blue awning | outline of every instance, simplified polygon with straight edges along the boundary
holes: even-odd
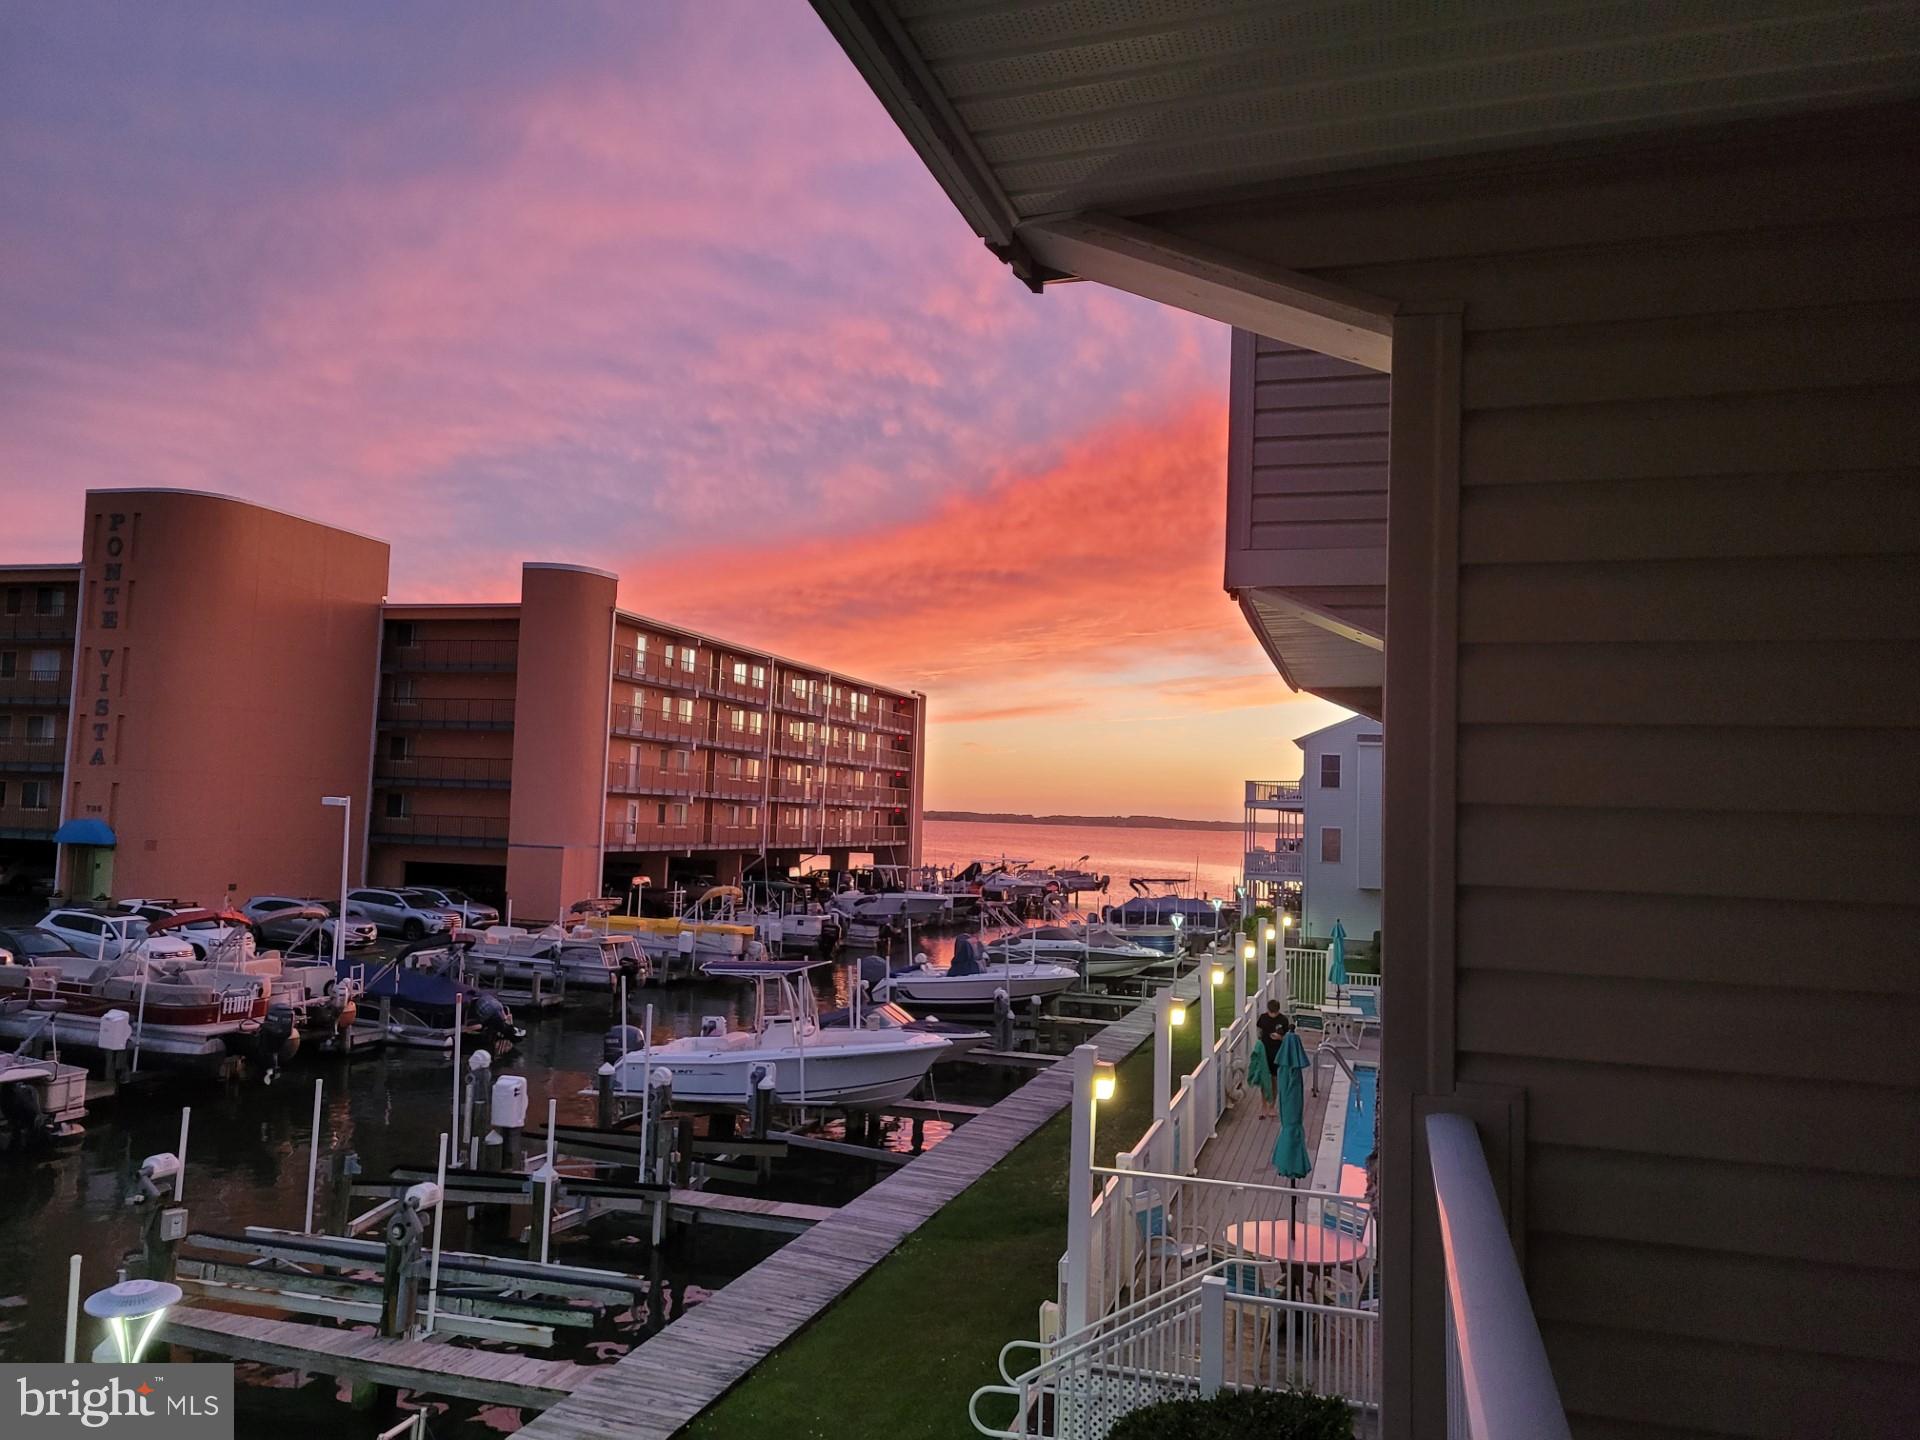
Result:
[[[67,821],[57,829],[53,837],[55,843],[108,847],[116,845],[115,832],[105,821],[95,818],[81,818]]]

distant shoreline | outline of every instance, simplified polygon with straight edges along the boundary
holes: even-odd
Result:
[[[1077,815],[1037,815],[1020,813],[926,810],[924,819],[980,823],[1047,825],[1073,827],[1160,829],[1231,832],[1243,829],[1243,822],[1226,820],[1200,820],[1148,815],[1121,815],[1099,816]]]

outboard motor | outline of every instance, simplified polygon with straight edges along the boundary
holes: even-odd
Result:
[[[644,1044],[643,1034],[639,1027],[628,1025],[619,1025],[608,1029],[603,1038],[603,1060],[607,1063],[617,1064],[625,1054],[642,1049]]]
[[[816,953],[823,959],[830,958],[838,949],[844,939],[844,928],[841,920],[836,914],[822,915]]]
[[[289,1062],[298,1051],[300,1043],[295,1014],[291,1005],[283,1000],[274,1000],[254,1036],[256,1063],[261,1067],[263,1083],[271,1084],[282,1066]]]
[[[45,1140],[49,1122],[44,1110],[38,1089],[31,1082],[21,1081],[0,1088],[0,1118],[4,1118],[10,1128],[9,1149],[35,1148]]]
[[[475,1023],[479,1026],[482,1037],[489,1046],[497,1048],[503,1041],[508,1049],[514,1048],[525,1035],[525,1030],[514,1025],[509,1008],[491,991],[479,991],[473,997],[470,1012]]]

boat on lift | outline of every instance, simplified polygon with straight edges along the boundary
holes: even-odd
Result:
[[[1127,882],[1134,895],[1123,903],[1106,907],[1101,918],[1129,939],[1172,954],[1184,945],[1202,946],[1229,931],[1237,920],[1237,910],[1230,905],[1181,893],[1188,882],[1185,877],[1133,877]]]
[[[964,934],[956,939],[953,960],[945,967],[934,966],[922,955],[914,966],[890,972],[871,987],[874,1000],[900,1003],[912,1009],[987,1011],[994,1009],[996,992],[1004,991],[1016,1006],[1036,1000],[1044,1002],[1072,987],[1080,979],[1079,968],[1043,961],[1003,958],[990,962],[979,939]]]
[[[481,967],[496,967],[503,978],[530,981],[536,978],[597,990],[614,990],[623,977],[637,985],[651,976],[651,963],[634,937],[601,932],[584,924],[565,929],[555,924],[539,930],[502,926],[453,932],[453,942],[468,945],[468,958]]]
[[[713,886],[706,890],[678,916],[650,917],[604,914],[599,922],[610,931],[632,935],[651,959],[673,959],[683,955],[683,937],[689,935],[694,956],[739,956],[756,936],[756,927],[742,912],[743,892],[736,886]]]
[[[989,962],[1001,958],[1017,961],[1041,961],[1072,967],[1091,978],[1115,979],[1135,976],[1149,969],[1171,965],[1172,957],[1165,951],[1130,940],[1112,927],[1098,922],[1084,921],[1011,931],[986,944]]]
[[[952,918],[954,907],[953,896],[939,891],[908,888],[908,867],[876,864],[872,869],[874,888],[863,890],[844,890],[834,895],[831,903],[835,909],[852,918],[887,921],[909,920],[918,923],[931,923]]]
[[[950,1051],[949,1042],[941,1036],[888,1029],[822,1027],[812,985],[804,974],[764,973],[755,977],[756,1001],[752,1027],[735,1031],[725,1015],[703,1015],[699,1034],[624,1053],[614,1064],[614,1091],[621,1096],[636,1096],[644,1092],[650,1068],[670,1071],[674,1105],[745,1109],[763,1080],[771,1078],[774,1103],[797,1106],[874,1106],[906,1098],[923,1083],[930,1068]]]

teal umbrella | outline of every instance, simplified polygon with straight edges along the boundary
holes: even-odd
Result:
[[[1346,933],[1340,920],[1336,919],[1330,933],[1330,955],[1329,982],[1337,987],[1346,985],[1348,979],[1344,957]]]
[[[1304,1130],[1304,1090],[1302,1073],[1311,1063],[1296,1031],[1289,1030],[1282,1040],[1273,1066],[1277,1085],[1280,1129],[1271,1160],[1277,1174],[1296,1180],[1309,1174],[1313,1165],[1306,1146]]]

